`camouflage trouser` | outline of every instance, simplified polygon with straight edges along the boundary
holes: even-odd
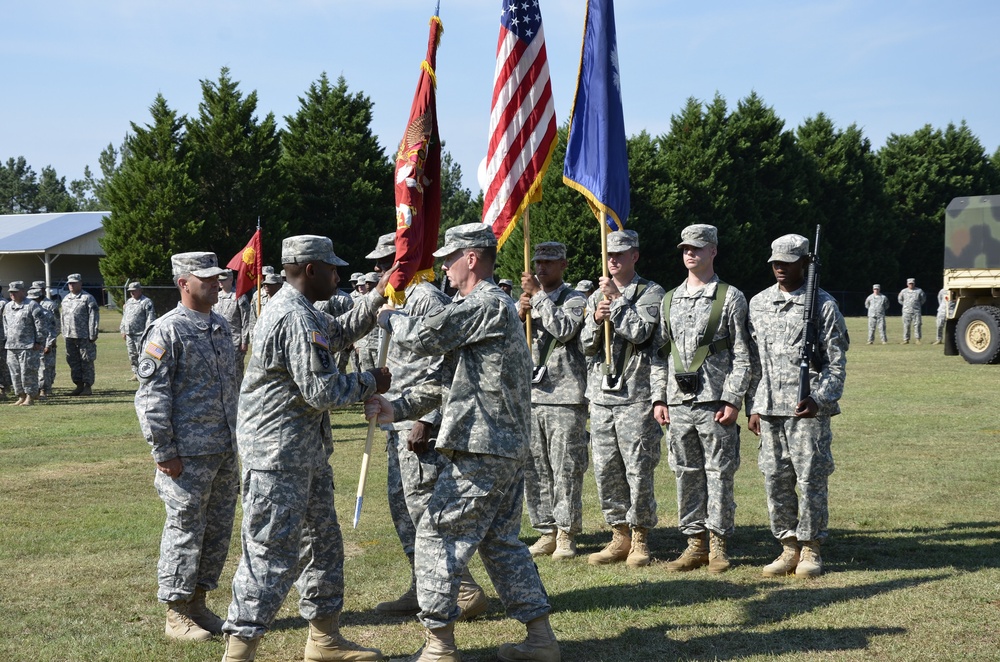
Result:
[[[242,382],[242,378],[244,374],[245,369],[246,357],[247,351],[241,351],[237,346],[235,350],[236,365],[238,377],[240,382]]]
[[[823,540],[827,537],[828,515],[828,479],[835,469],[831,449],[832,435],[829,416],[806,418],[762,416],[758,465],[764,475],[767,501],[773,535],[779,540],[795,535],[798,540]],[[796,485],[801,496],[796,497]]]
[[[66,338],[66,359],[71,372],[71,379],[74,384],[88,384],[93,385],[95,376],[94,365],[97,355],[97,344],[88,339]]]
[[[591,442],[595,477],[601,506],[606,522],[612,526],[626,523],[634,527],[654,528],[657,522],[654,482],[655,469],[660,461],[662,429],[653,417],[651,404],[647,401],[625,405],[607,406],[590,403]]]
[[[667,429],[668,443],[668,461],[676,476],[679,530],[686,536],[693,536],[709,530],[723,536],[733,535],[736,505],[734,495],[734,476],[740,465],[740,428],[734,423],[725,427],[713,419],[721,404],[717,403],[669,406],[670,423]]]
[[[525,500],[532,527],[543,532],[553,532],[557,528],[572,534],[582,532],[582,490],[583,476],[588,466],[588,447],[585,433],[587,412],[586,405],[545,405],[537,404],[532,406],[531,460],[525,465]]]
[[[126,334],[125,341],[132,372],[135,373],[137,369],[139,359],[142,334]]]
[[[405,430],[402,437],[398,430],[386,430],[387,441],[386,448],[388,462],[387,471],[387,494],[389,510],[395,529],[403,550],[412,568],[416,530],[405,496],[404,479],[401,473],[401,463],[400,456],[404,453],[414,454],[406,448]]]
[[[940,314],[936,316],[936,340],[938,343],[943,342],[946,323],[946,314]]]
[[[38,382],[39,362],[41,354],[40,350],[28,349],[8,349],[6,361],[10,377],[12,393],[19,395],[27,394],[33,397],[38,395],[39,387]]]
[[[343,540],[334,505],[333,470],[328,464],[320,467],[274,471],[248,470],[244,472],[243,489],[242,554],[232,583],[233,597],[223,631],[245,638],[258,638],[270,627],[293,584],[300,594],[299,611],[304,620],[312,620],[333,615],[342,610],[344,586],[343,572],[344,556]]]
[[[161,540],[158,568],[158,599],[162,602],[190,599],[197,586],[209,591],[216,588],[228,554],[239,487],[238,461],[234,452],[210,455],[182,457],[183,467],[180,477],[172,478],[157,470],[154,483],[167,513]]]
[[[510,617],[524,623],[549,613],[551,609],[547,595],[527,547],[519,538],[522,513],[523,473],[522,462],[512,458],[452,451],[448,462],[438,478],[425,513],[418,522],[415,552],[419,617],[425,628],[434,629],[455,621],[459,614],[457,600],[461,576],[473,554],[478,550],[485,567]]]
[[[867,340],[869,344],[874,342],[876,330],[879,332],[881,341],[883,344],[887,342],[886,323],[886,319],[884,315],[883,316],[873,317],[868,317],[868,336]]]
[[[10,373],[7,364],[7,351],[5,347],[3,347],[3,341],[0,339],[0,387],[5,389],[11,386],[11,382]]]
[[[916,340],[921,340],[922,336],[922,317],[919,311],[915,312],[908,312],[904,311],[902,315],[903,331],[903,337],[904,341],[909,341],[911,337],[911,326],[915,333]]]
[[[38,376],[39,388],[49,394],[51,394],[52,389],[56,375],[57,353],[57,348],[54,344],[49,347],[48,353],[43,353],[40,360]]]

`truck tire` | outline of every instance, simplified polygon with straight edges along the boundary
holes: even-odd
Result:
[[[956,329],[955,341],[960,354],[969,364],[994,364],[1000,361],[1000,308],[993,306],[976,306],[963,313],[958,322]]]

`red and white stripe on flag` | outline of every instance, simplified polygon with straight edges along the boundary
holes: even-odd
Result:
[[[530,202],[540,201],[542,177],[550,162],[556,144],[557,130],[539,3],[535,0],[515,4],[513,0],[502,0],[502,4],[486,164],[483,223],[491,225],[501,247]]]

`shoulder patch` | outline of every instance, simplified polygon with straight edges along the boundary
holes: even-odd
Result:
[[[425,326],[435,330],[440,330],[444,323],[447,316],[448,308],[447,306],[440,306],[428,314],[424,319]]]
[[[154,374],[158,366],[159,362],[149,357],[141,359],[137,366],[136,373],[139,378],[143,379],[147,379]]]
[[[165,352],[164,348],[150,341],[145,345],[144,352],[152,357],[158,361],[161,360]]]
[[[325,349],[329,350],[329,343],[327,339],[321,334],[317,331],[313,331],[311,334],[311,339],[312,343],[317,345]]]

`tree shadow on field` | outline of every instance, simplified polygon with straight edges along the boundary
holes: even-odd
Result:
[[[654,607],[675,606],[686,606],[718,600],[746,600],[759,592],[758,586],[739,584],[713,579],[691,579],[688,573],[681,574],[659,575],[660,581],[650,581],[647,576],[641,583],[625,585],[609,585],[566,591],[549,596],[554,612],[585,612],[621,609],[643,610]]]
[[[66,388],[56,388],[54,393],[38,404],[42,406],[77,405],[106,405],[112,403],[134,403],[137,386],[130,388],[93,388],[92,396],[74,396],[68,395],[72,389]]]
[[[830,532],[830,544],[824,546],[824,562],[833,570],[901,570],[954,568],[969,571],[1000,567],[1000,522],[992,521],[958,522],[940,527],[921,527],[893,530],[838,530]]]

